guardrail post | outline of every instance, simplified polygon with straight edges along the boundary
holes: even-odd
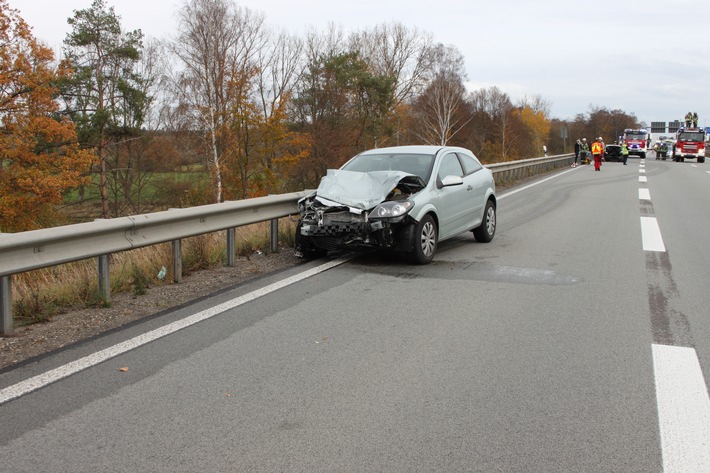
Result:
[[[98,287],[100,302],[103,306],[108,306],[110,303],[110,278],[109,259],[109,255],[100,255],[98,258]]]
[[[227,229],[226,234],[226,258],[228,267],[234,267],[236,263],[235,258],[236,251],[236,247],[235,228],[233,227]]]
[[[11,281],[11,276],[2,276],[0,279],[0,333],[6,335],[13,335],[12,294],[11,290],[12,286]]]
[[[182,249],[181,240],[177,239],[172,241],[173,265],[173,283],[182,283]]]
[[[278,251],[278,219],[272,219],[270,227],[270,238],[271,252],[274,253]]]

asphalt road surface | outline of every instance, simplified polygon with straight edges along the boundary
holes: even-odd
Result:
[[[433,264],[417,267],[380,254],[320,260],[245,284],[200,302],[92,340],[0,375],[0,472],[45,472],[428,471],[509,472],[710,472],[710,326],[708,281],[710,220],[710,165],[630,158],[628,166],[606,162],[599,173],[590,166],[572,168],[499,194],[497,235],[491,244],[477,243],[470,234],[442,243]]]

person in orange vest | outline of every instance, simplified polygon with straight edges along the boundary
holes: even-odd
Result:
[[[591,150],[593,156],[595,171],[600,171],[601,164],[603,151],[603,146],[601,140],[601,138],[597,138],[592,145]]]

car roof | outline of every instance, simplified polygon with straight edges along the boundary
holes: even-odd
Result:
[[[459,147],[432,145],[409,145],[405,146],[396,146],[392,147],[376,148],[364,151],[358,154],[364,155],[373,154],[391,153],[414,154],[430,154],[432,155],[444,150],[471,153],[471,151],[464,148]]]

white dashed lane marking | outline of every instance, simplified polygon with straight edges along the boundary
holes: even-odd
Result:
[[[679,472],[710,472],[710,400],[696,351],[692,348],[653,344],[652,346],[663,465],[663,473]]]
[[[659,226],[655,217],[641,217],[641,225],[643,249],[645,251],[666,252],[666,249],[662,239]]]
[[[652,344],[652,351],[663,468],[663,473],[710,472],[710,398],[695,348]],[[656,219],[651,217],[641,217],[643,247],[645,251],[666,251]],[[651,200],[649,188],[639,188],[639,200]],[[640,177],[640,181],[645,182],[645,177]]]

